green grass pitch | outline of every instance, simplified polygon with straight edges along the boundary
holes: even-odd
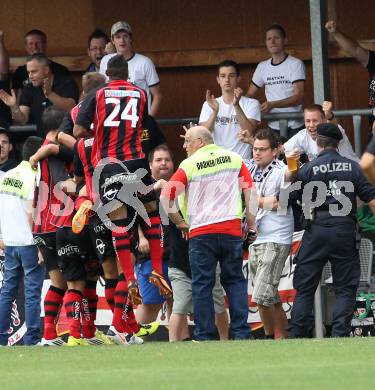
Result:
[[[61,348],[43,347],[0,347],[0,390],[25,389],[52,390],[57,389],[72,390],[101,389],[105,390],[120,389],[128,390],[143,389],[334,389],[374,389],[375,361],[375,338],[357,338],[351,339],[221,342],[192,343],[188,342],[170,344],[166,342],[150,342],[140,346],[125,347],[121,346]]]

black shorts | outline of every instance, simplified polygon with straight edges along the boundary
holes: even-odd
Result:
[[[146,159],[138,159],[134,160],[130,160],[120,163],[107,164],[103,168],[100,175],[99,184],[99,193],[103,206],[114,200],[118,200],[128,208],[137,210],[139,206],[139,201],[146,203],[156,200],[156,197],[152,187],[153,182]],[[135,198],[140,199],[137,203]]]
[[[70,227],[57,228],[56,237],[56,242],[58,257],[58,265],[66,281],[72,281],[85,280],[89,276],[95,276],[99,274],[100,265],[99,265],[94,252],[87,227],[80,233],[78,234],[73,233]]]
[[[107,258],[115,258],[116,256],[113,246],[112,236],[112,232],[105,225],[100,219],[96,213],[90,218],[88,227],[91,243],[95,251],[97,258],[101,265]]]
[[[37,245],[38,249],[42,255],[47,271],[48,272],[55,270],[59,268],[58,263],[58,256],[56,246],[56,232],[51,232],[47,233],[33,233],[34,243]]]

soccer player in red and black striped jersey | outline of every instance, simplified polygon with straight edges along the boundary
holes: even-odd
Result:
[[[149,227],[144,233],[150,244],[150,251],[153,269],[149,279],[151,283],[155,284],[163,295],[171,295],[171,290],[162,273],[162,265],[163,245],[161,239],[160,218],[152,188],[153,184],[148,165],[141,147],[141,139],[143,118],[147,112],[147,100],[145,91],[126,81],[128,77],[128,64],[122,55],[116,55],[108,62],[107,73],[110,79],[109,84],[90,93],[82,103],[77,118],[73,132],[76,137],[90,136],[90,123],[94,124],[94,140],[92,152],[92,161],[95,168],[94,177],[94,186],[98,189],[103,206],[108,216],[115,226],[111,230],[116,253],[128,283],[129,294],[133,302],[139,301],[139,290],[135,279],[133,264],[131,260],[129,230],[132,226],[137,214],[142,215],[147,222]]]
[[[39,165],[40,180],[37,185],[34,197],[34,222],[33,231],[34,239],[43,258],[51,280],[51,284],[44,301],[44,309],[45,313],[44,322],[44,333],[42,341],[42,345],[62,345],[63,341],[57,336],[56,329],[56,323],[60,307],[63,301],[63,297],[66,289],[66,283],[58,267],[58,259],[56,247],[56,231],[58,227],[64,226],[66,213],[73,209],[73,204],[70,198],[63,193],[61,188],[56,184],[69,178],[67,166],[72,160],[72,154],[68,149],[57,146],[56,141],[57,130],[65,113],[53,105],[44,111],[42,119],[47,132],[44,145],[56,146],[55,156],[46,158],[41,161]]]
[[[136,321],[132,305],[128,298],[128,287],[122,272],[117,279],[118,274],[113,245],[111,235],[111,231],[107,229],[104,223],[95,214],[90,217],[88,228],[92,243],[96,251],[96,255],[103,267],[105,280],[105,296],[113,314],[112,324],[109,329],[107,335],[115,344],[139,344],[143,341],[137,336],[142,336],[146,334],[151,334],[156,331],[159,325],[157,322],[140,326]],[[89,200],[93,202],[93,198],[98,195],[92,193],[91,184],[93,169],[91,162],[91,153],[93,139],[79,139],[75,145],[74,170],[75,181],[85,178],[87,193]]]

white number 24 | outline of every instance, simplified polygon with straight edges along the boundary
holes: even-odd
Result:
[[[130,98],[122,112],[120,118],[125,121],[131,121],[131,127],[136,128],[139,117],[137,114],[137,109],[138,99],[134,98]],[[120,109],[120,99],[113,97],[109,97],[104,99],[106,104],[114,104],[113,110],[104,122],[104,126],[113,127],[118,127],[120,123],[120,120],[114,120],[115,116],[116,118],[119,113]]]

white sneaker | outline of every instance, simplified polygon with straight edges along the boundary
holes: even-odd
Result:
[[[144,340],[133,333],[130,333],[126,335],[126,339],[129,345],[140,345],[144,343]]]
[[[107,333],[107,337],[112,340],[114,344],[121,345],[127,345],[125,346],[136,344],[143,344],[143,339],[134,335],[133,333],[118,332],[115,328],[114,326],[110,326],[110,327]]]
[[[43,346],[64,346],[66,343],[60,338],[62,337],[58,337],[53,339],[47,340],[49,339],[42,338],[40,345]]]

